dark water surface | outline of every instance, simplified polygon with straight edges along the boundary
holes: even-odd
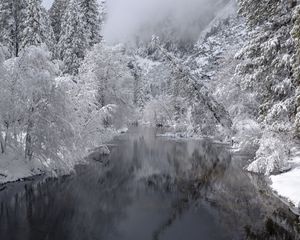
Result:
[[[189,240],[262,239],[299,239],[299,220],[281,202],[274,198],[259,178],[248,175],[241,170],[242,161],[241,157],[232,157],[225,146],[214,144],[208,140],[198,141],[177,141],[164,138],[156,138],[154,130],[135,130],[118,138],[114,142],[117,146],[112,148],[112,155],[100,161],[91,160],[88,166],[78,166],[74,175],[57,179],[40,180],[6,185],[0,193],[0,240],[152,240]]]

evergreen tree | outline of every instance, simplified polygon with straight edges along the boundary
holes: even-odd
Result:
[[[25,0],[1,0],[0,3],[0,42],[9,49],[10,53],[14,56],[18,56],[20,49],[21,36],[24,26],[23,19],[24,21],[25,13],[24,9],[25,7]]]
[[[105,21],[107,17],[107,7],[106,0],[101,0],[99,4],[100,18],[99,16],[101,25],[102,26]]]
[[[291,33],[293,40],[295,44],[295,49],[296,53],[294,55],[292,59],[292,63],[293,75],[296,89],[295,94],[295,111],[296,115],[295,120],[295,131],[298,136],[300,136],[300,6],[298,6],[294,9],[293,14],[293,27]]]
[[[83,60],[87,44],[84,34],[85,33],[82,19],[82,15],[80,11],[80,4],[79,0],[71,0],[66,10],[66,12],[62,20],[61,36],[58,45],[58,52],[60,57],[65,64],[65,73],[76,74],[80,65],[80,61]]]
[[[41,26],[44,37],[44,42],[47,46],[49,50],[53,53],[55,52],[55,37],[53,29],[51,25],[51,21],[48,13],[46,9],[44,8],[42,8],[42,22]]]
[[[275,0],[270,1],[240,0],[240,12],[245,16],[249,26],[253,29],[249,34],[251,38],[249,42],[236,57],[247,60],[239,66],[237,73],[242,76],[241,85],[246,89],[254,91],[258,97],[260,104],[258,121],[265,123],[268,127],[272,126],[274,131],[292,131],[286,122],[293,120],[295,113],[295,102],[294,95],[297,84],[294,78],[294,72],[292,64],[293,55],[295,54],[295,40],[292,40],[291,32],[293,28],[292,13],[293,13],[294,1],[288,1],[290,2]]]
[[[101,38],[100,35],[100,19],[99,6],[97,2],[97,0],[81,0],[80,8],[81,8],[83,24],[84,29],[85,33],[84,33],[88,46],[91,47],[95,44],[99,42]]]
[[[23,32],[21,48],[23,49],[24,48],[32,45],[37,46],[41,44],[41,43],[45,43],[49,45],[51,45],[53,34],[51,34],[51,29],[50,24],[47,13],[46,12],[41,5],[41,0],[27,0],[26,10],[26,14],[24,22],[25,27]]]
[[[55,0],[49,11],[49,15],[50,17],[51,23],[54,33],[56,42],[58,42],[60,38],[62,23],[62,19],[69,2],[69,0]]]

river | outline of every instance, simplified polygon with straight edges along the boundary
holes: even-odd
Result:
[[[250,175],[241,169],[246,159],[241,156],[232,156],[227,145],[217,144],[208,139],[198,140],[179,140],[157,137],[157,130],[136,128],[114,140],[111,146],[111,155],[100,159],[89,159],[89,164],[76,166],[76,174],[55,179],[40,179],[5,185],[0,192],[0,240],[7,240],[159,240],[200,240],[255,239],[299,239],[300,228],[299,220],[283,203],[273,196],[266,186],[265,180],[257,176]]]

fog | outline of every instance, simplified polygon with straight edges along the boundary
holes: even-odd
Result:
[[[54,0],[43,0],[42,2],[43,6],[47,9],[51,9],[50,8]]]
[[[134,43],[138,40],[149,40],[154,33],[165,40],[172,40],[181,42],[186,41],[195,41],[199,35],[201,30],[212,18],[219,5],[225,1],[215,0],[108,0],[107,2],[108,12],[107,21],[104,27],[104,36],[107,42],[115,43],[118,42],[130,42]]]

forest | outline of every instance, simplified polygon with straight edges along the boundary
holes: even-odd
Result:
[[[0,184],[42,175],[59,178],[66,175],[76,174],[77,165],[89,165],[88,156],[96,151],[103,157],[114,153],[110,143],[114,139],[132,132],[137,128],[164,130],[155,136],[175,141],[192,141],[207,139],[215,144],[227,145],[232,156],[246,156],[246,160],[240,160],[241,167],[240,171],[267,179],[268,189],[289,205],[293,212],[299,214],[300,200],[300,3],[296,0],[130,0],[0,0]],[[275,239],[296,239],[299,233],[290,238],[285,235]],[[179,163],[180,171],[187,166],[184,159]],[[270,239],[256,235],[258,239]],[[208,149],[199,147],[203,152]]]

